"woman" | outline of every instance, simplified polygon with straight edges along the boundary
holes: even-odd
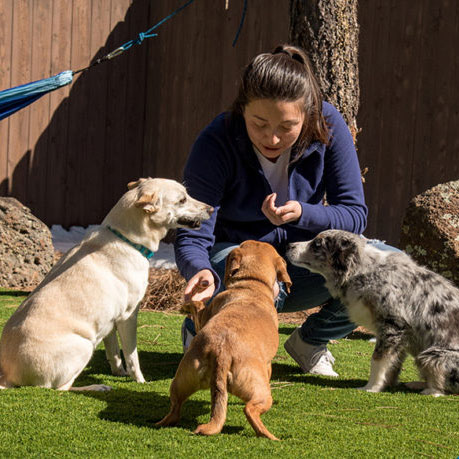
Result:
[[[229,113],[220,114],[201,132],[193,146],[185,168],[184,182],[190,195],[215,207],[214,215],[198,231],[178,230],[175,246],[176,261],[180,271],[187,281],[185,300],[208,300],[222,287],[225,259],[229,252],[244,240],[253,239],[270,243],[283,255],[289,242],[309,240],[323,230],[334,228],[361,234],[366,226],[367,209],[365,205],[359,165],[352,137],[344,120],[333,106],[323,101],[308,58],[300,48],[283,44],[272,52],[258,55],[248,65],[243,74],[238,95]],[[334,359],[326,346],[329,340],[344,337],[356,327],[348,319],[343,305],[330,297],[321,276],[289,264],[288,271],[294,285],[288,297],[280,287],[276,305],[278,311],[289,312],[307,309],[325,304],[319,313],[314,314],[290,336],[284,346],[305,372],[334,376],[338,376],[332,367]],[[194,334],[193,322],[188,317],[182,328],[183,348]]]

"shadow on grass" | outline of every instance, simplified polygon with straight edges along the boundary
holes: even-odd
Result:
[[[272,368],[273,368],[272,381],[282,381],[296,383],[304,383],[316,386],[332,388],[356,388],[364,386],[368,381],[361,379],[332,379],[317,375],[300,373],[299,366],[280,363],[273,363]]]
[[[337,389],[356,389],[365,386],[369,380],[366,379],[344,379],[340,378],[334,379],[318,375],[306,374],[302,373],[298,366],[280,363],[273,363],[272,366],[273,370],[271,382],[276,382],[301,383],[324,388]],[[396,386],[387,388],[383,392],[394,393],[416,393],[420,390],[409,389],[404,383],[400,383]]]
[[[144,376],[147,381],[158,381],[173,378],[183,354],[179,353],[156,352],[146,351],[140,351],[139,354],[140,367]],[[88,378],[93,374],[104,374],[111,375],[111,370],[105,354],[105,350],[97,349],[94,353],[90,361],[85,369],[78,378],[77,381],[81,378]],[[130,377],[119,377],[122,379],[130,380]],[[100,383],[100,381],[89,383],[91,384],[96,383]]]
[[[74,392],[77,394],[103,401],[106,405],[104,409],[98,414],[99,418],[107,421],[143,427],[158,428],[155,423],[161,420],[169,411],[170,405],[169,396],[151,391],[142,391],[130,390],[122,388],[117,388],[107,392]],[[198,423],[197,418],[202,415],[210,412],[210,407],[209,402],[197,400],[188,400],[184,405],[182,409],[182,417],[177,426],[178,427],[191,430],[195,429]]]
[[[99,414],[99,418],[108,421],[158,429],[154,424],[161,420],[170,410],[170,400],[168,395],[152,391],[145,391],[143,386],[137,386],[133,384],[133,389],[117,388],[107,392],[74,392],[74,393],[106,402],[106,406]],[[171,379],[174,377],[176,369],[182,357],[181,353],[140,352],[139,356],[143,373],[147,382]],[[76,385],[81,386],[93,384],[111,384],[104,375],[111,375],[110,369],[103,350],[96,350],[89,364],[77,379]],[[185,402],[182,408],[182,416],[176,427],[186,430],[194,431],[199,423],[197,418],[203,415],[209,416],[200,422],[207,422],[210,418],[211,407],[210,400],[210,390],[207,390],[208,396],[208,401],[190,399]],[[237,426],[225,425],[221,434],[233,434],[245,429],[245,426]],[[109,377],[131,382],[130,377]],[[240,405],[242,411],[244,404],[238,400],[228,403]],[[138,387],[140,391],[134,390]]]
[[[360,331],[354,331],[346,337],[346,339],[357,340],[368,340],[375,337],[374,336],[373,334],[367,333]],[[289,327],[280,325],[279,330],[279,334],[290,336],[293,332],[294,328]]]
[[[30,293],[31,292],[16,290],[0,289],[0,296],[6,296],[21,297],[25,297],[29,295]]]

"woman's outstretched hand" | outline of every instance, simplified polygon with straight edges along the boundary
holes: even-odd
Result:
[[[293,222],[297,220],[301,217],[302,211],[302,207],[298,201],[287,201],[283,206],[277,207],[275,206],[276,193],[272,193],[266,197],[262,205],[262,211],[266,217],[270,220],[270,222],[277,226],[287,223]]]
[[[189,280],[185,289],[184,296],[185,301],[205,301],[209,300],[212,296],[215,290],[215,286],[214,277],[211,271],[206,269],[200,271],[196,274]]]

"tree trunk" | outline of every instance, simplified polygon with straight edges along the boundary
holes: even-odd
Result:
[[[358,130],[356,118],[359,106],[358,41],[359,28],[357,18],[357,0],[290,0],[290,26],[289,37],[290,43],[300,46],[307,51],[315,71],[325,100],[331,103],[340,111],[348,125],[355,141]]]

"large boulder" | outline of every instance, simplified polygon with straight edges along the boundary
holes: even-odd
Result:
[[[24,206],[17,200],[13,198],[0,197],[0,287],[24,290],[31,290],[38,285],[51,268],[54,262],[54,251],[50,229],[31,213],[30,209]]]
[[[438,185],[413,198],[407,209],[402,226],[400,246],[418,262],[423,265],[451,280],[459,287],[459,180]]]

